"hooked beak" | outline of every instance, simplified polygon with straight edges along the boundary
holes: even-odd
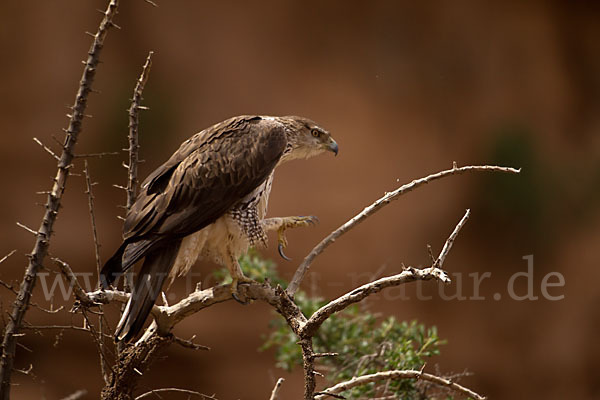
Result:
[[[330,138],[330,142],[327,147],[327,151],[328,150],[334,153],[335,156],[337,156],[339,148],[337,142],[332,138]]]

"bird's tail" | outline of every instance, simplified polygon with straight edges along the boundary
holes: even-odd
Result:
[[[99,278],[101,286],[105,289],[108,289],[112,283],[116,280],[119,275],[123,273],[122,262],[122,258],[125,250],[128,244],[125,241],[117,250],[113,256],[106,262],[101,271]]]
[[[175,241],[150,252],[145,257],[143,265],[123,314],[116,329],[115,335],[117,341],[128,341],[135,337],[141,330],[147,317],[150,312],[166,278],[174,262],[178,252],[181,241]]]
[[[147,252],[151,251],[152,246],[155,245],[155,241],[151,239],[146,239],[133,242],[124,241],[110,259],[106,262],[101,271],[99,277],[100,283],[104,289],[108,289],[113,282],[126,271],[132,267],[136,262],[145,256]]]

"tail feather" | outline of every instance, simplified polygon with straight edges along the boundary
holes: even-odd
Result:
[[[177,255],[181,241],[175,241],[150,252],[145,257],[144,263],[134,287],[130,298],[116,330],[115,335],[117,341],[128,341],[135,337],[141,330],[147,317],[150,312],[155,301],[162,288],[165,279],[168,275]]]
[[[148,239],[132,242],[124,241],[121,245],[109,260],[106,262],[101,271],[99,279],[101,284],[104,289],[108,289],[111,284],[121,275],[130,268],[148,252],[155,241]]]
[[[100,273],[99,279],[101,284],[104,289],[108,289],[113,282],[118,278],[118,276],[124,272],[122,265],[122,258],[125,250],[128,244],[125,241],[117,250],[113,255],[105,264],[102,269]]]

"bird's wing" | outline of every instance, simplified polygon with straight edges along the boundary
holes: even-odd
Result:
[[[148,177],[142,186],[142,190],[127,216],[124,226],[124,238],[131,243],[140,240],[155,243],[172,238],[180,238],[197,231],[213,222],[262,183],[272,172],[285,149],[286,141],[283,128],[280,124],[260,123],[261,117],[237,117],[226,121],[196,135],[184,143],[172,157]]]

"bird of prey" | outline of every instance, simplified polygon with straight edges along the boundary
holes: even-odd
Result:
[[[123,243],[103,267],[100,276],[101,285],[107,289],[117,278],[143,258],[143,264],[115,333],[116,341],[129,341],[139,333],[166,279],[187,273],[198,258],[207,259],[228,268],[232,278],[232,295],[237,298],[237,283],[250,281],[243,274],[237,260],[250,246],[266,244],[266,231],[278,230],[280,254],[285,244],[284,229],[306,225],[314,221],[314,217],[297,217],[265,218],[274,170],[279,165],[290,160],[308,158],[327,151],[337,154],[338,146],[328,132],[309,119],[293,116],[276,117],[258,116],[238,116],[209,127],[186,140],[170,158],[147,177],[135,202],[128,212],[124,224]]]

